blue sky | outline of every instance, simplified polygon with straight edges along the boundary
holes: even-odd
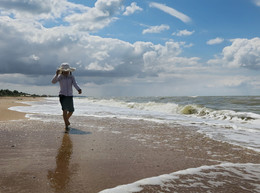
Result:
[[[15,89],[32,93],[43,94],[57,94],[59,85],[51,85],[50,81],[58,66],[63,62],[68,62],[77,69],[74,74],[78,82],[87,96],[154,96],[235,95],[260,95],[260,24],[260,0],[148,0],[138,0],[134,1],[124,0],[58,0],[48,0],[41,2],[34,0],[14,1],[2,0],[0,4],[0,46],[1,50],[0,57],[0,85],[2,89]]]

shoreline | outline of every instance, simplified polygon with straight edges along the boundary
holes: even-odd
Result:
[[[26,113],[14,111],[12,110],[7,109],[14,106],[29,106],[29,105],[21,103],[21,102],[32,101],[42,100],[42,97],[5,97],[0,97],[0,113],[1,111],[0,121],[7,121],[23,119],[28,119],[25,117]]]
[[[226,143],[215,141],[196,131],[196,127],[184,127],[180,125],[169,125],[140,120],[134,120],[111,118],[105,118],[73,116],[71,120],[72,129],[69,135],[63,133],[63,116],[39,115],[44,121],[21,119],[15,122],[9,121],[1,122],[0,127],[1,132],[0,141],[0,179],[2,179],[0,192],[17,192],[21,191],[46,193],[57,192],[87,192],[96,193],[111,188],[149,178],[208,165],[215,166],[226,162],[240,164],[252,163],[260,164],[260,154],[254,151]],[[159,190],[160,186],[145,186],[144,192],[168,192]],[[239,192],[240,188],[236,186],[236,180],[234,177],[229,185],[233,192]],[[198,182],[207,184],[207,179],[203,178]],[[220,173],[227,173],[224,168]],[[220,181],[226,178],[217,177]],[[210,192],[219,192],[214,189]],[[178,192],[190,192],[186,190]]]

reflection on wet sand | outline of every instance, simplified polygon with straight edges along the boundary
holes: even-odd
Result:
[[[61,146],[58,151],[58,153],[56,157],[56,169],[53,171],[48,171],[48,175],[47,176],[51,186],[55,191],[56,192],[63,192],[67,187],[70,181],[71,175],[72,173],[69,168],[71,156],[73,152],[73,147],[72,142],[69,135],[68,134],[64,134]]]

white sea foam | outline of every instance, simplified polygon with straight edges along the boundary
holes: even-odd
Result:
[[[196,168],[191,168],[184,170],[178,171],[170,174],[160,175],[160,176],[143,179],[133,183],[124,185],[121,185],[114,188],[104,190],[99,193],[130,193],[139,192],[143,190],[143,186],[148,186],[155,185],[160,186],[161,190],[166,190],[170,188],[174,189],[175,191],[184,187],[186,188],[186,192],[187,190],[194,191],[193,187],[194,188],[198,187],[207,191],[213,190],[219,187],[223,187],[228,186],[234,182],[231,180],[239,180],[241,188],[247,189],[247,187],[243,187],[243,182],[246,181],[246,183],[251,185],[252,189],[249,191],[256,192],[260,192],[260,183],[259,185],[260,177],[260,164],[250,164],[252,163],[245,164],[223,163],[223,164],[208,166],[203,166]]]
[[[75,108],[76,110],[74,115],[81,116],[112,117],[122,118],[127,119],[156,121],[160,123],[179,124],[186,126],[197,126],[199,132],[203,133],[216,140],[223,141],[259,151],[260,153],[260,115],[258,114],[247,112],[236,112],[232,110],[215,110],[199,105],[191,104],[185,105],[181,105],[174,103],[167,102],[163,103],[158,101],[136,102],[124,100],[110,99],[74,98]],[[44,101],[39,101],[25,102],[33,106],[18,106],[9,108],[12,110],[26,112],[31,119],[40,118],[31,113],[37,113],[45,115],[61,115],[61,109],[58,98],[48,98]]]

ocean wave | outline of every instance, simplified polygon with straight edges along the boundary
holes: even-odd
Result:
[[[202,105],[192,104],[182,105],[174,103],[164,103],[154,102],[152,101],[140,103],[141,102],[128,102],[120,100],[114,99],[103,99],[99,100],[95,99],[87,99],[88,101],[89,102],[107,106],[117,107],[133,109],[148,111],[155,112],[170,114],[179,114],[189,116],[196,116],[198,117],[219,120],[226,120],[242,122],[248,122],[256,120],[260,120],[260,115],[258,114],[247,112],[238,112],[231,110],[217,110],[209,108],[206,107]]]
[[[153,121],[154,122],[170,124],[176,124],[186,126],[195,126],[198,132],[200,132],[213,139],[222,141],[252,149],[256,151],[260,152],[260,145],[259,141],[260,133],[260,115],[252,112],[237,112],[233,110],[222,110],[206,107],[202,104],[178,104],[174,102],[168,102],[168,98],[151,101],[145,98],[132,100],[109,99],[79,98],[75,97],[74,101],[76,110],[73,116],[83,116],[110,117],[116,118]],[[61,110],[58,98],[55,98],[48,98],[44,101],[34,101],[27,103],[33,106],[18,106],[9,108],[9,109],[22,112],[29,114],[36,113],[42,115],[61,115]],[[35,115],[29,115],[30,119],[34,119]],[[48,117],[42,117],[42,120],[46,120]]]
[[[166,174],[155,177],[152,177],[140,180],[130,184],[121,185],[114,188],[104,190],[99,193],[127,193],[140,192],[146,188],[150,186],[151,192],[169,192],[170,189],[172,193],[173,192],[194,192],[195,188],[199,188],[200,192],[214,192],[219,189],[220,190],[227,190],[233,182],[238,180],[240,184],[237,189],[239,191],[244,190],[242,191],[259,192],[260,190],[259,182],[260,178],[260,164],[253,164],[249,163],[245,164],[225,163],[221,163],[223,164],[208,166],[203,166],[196,168],[189,168],[185,170],[178,171],[170,174]],[[250,188],[248,190],[248,183]]]
[[[208,118],[220,120],[230,120],[242,122],[254,120],[260,120],[260,115],[254,113],[244,112],[237,112],[230,110],[215,110],[208,108],[196,105],[186,105],[179,108],[181,109],[178,112],[185,115],[196,115],[196,116]]]

